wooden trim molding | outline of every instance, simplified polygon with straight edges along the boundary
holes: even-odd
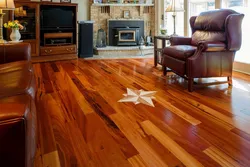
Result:
[[[189,4],[188,6],[189,0],[184,0],[184,11],[185,9],[184,16],[184,36],[189,36],[189,26],[190,28],[189,19],[189,6],[188,8]]]
[[[159,35],[158,34],[161,23],[161,13],[162,15],[161,8],[161,2],[159,1],[155,1],[155,24],[156,22],[155,30],[155,34]]]
[[[243,73],[248,74],[250,75],[250,64],[239,62],[234,62],[233,70],[236,71]]]
[[[249,3],[249,0],[245,0],[244,2],[244,6],[247,7],[248,7]]]
[[[222,0],[215,0],[215,9],[219,9],[222,8]]]

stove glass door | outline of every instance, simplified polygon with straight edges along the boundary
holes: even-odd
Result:
[[[134,31],[128,31],[124,30],[126,31],[119,31],[119,41],[122,42],[135,42],[136,40],[135,36],[136,32]]]

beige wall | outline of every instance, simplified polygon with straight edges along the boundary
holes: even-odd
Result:
[[[89,6],[90,0],[72,0],[72,3],[78,3],[78,20],[89,20]]]
[[[72,0],[72,3],[78,3],[78,20],[89,20],[89,1],[91,0]],[[9,20],[8,15],[7,13],[6,15],[4,17],[4,22],[8,21]],[[51,0],[54,2],[60,2],[60,0]],[[8,13],[9,12],[5,11],[3,12]]]

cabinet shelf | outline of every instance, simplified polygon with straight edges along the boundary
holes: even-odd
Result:
[[[35,35],[37,33],[33,32],[24,32],[20,31],[21,34],[34,34]]]
[[[131,7],[136,6],[134,7],[140,6],[138,7],[142,6],[146,6],[144,7],[148,6],[146,7],[154,6],[154,4],[136,4],[130,3],[126,4],[112,3],[94,3],[91,5],[96,6],[101,6],[99,7],[108,6],[122,6],[126,7],[127,6]]]

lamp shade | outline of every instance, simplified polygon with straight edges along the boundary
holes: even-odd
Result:
[[[179,0],[171,0],[171,2],[169,6],[167,7],[166,12],[184,12],[185,11],[181,6],[181,4]]]
[[[15,9],[14,0],[0,0],[0,9],[5,10],[14,10]]]

